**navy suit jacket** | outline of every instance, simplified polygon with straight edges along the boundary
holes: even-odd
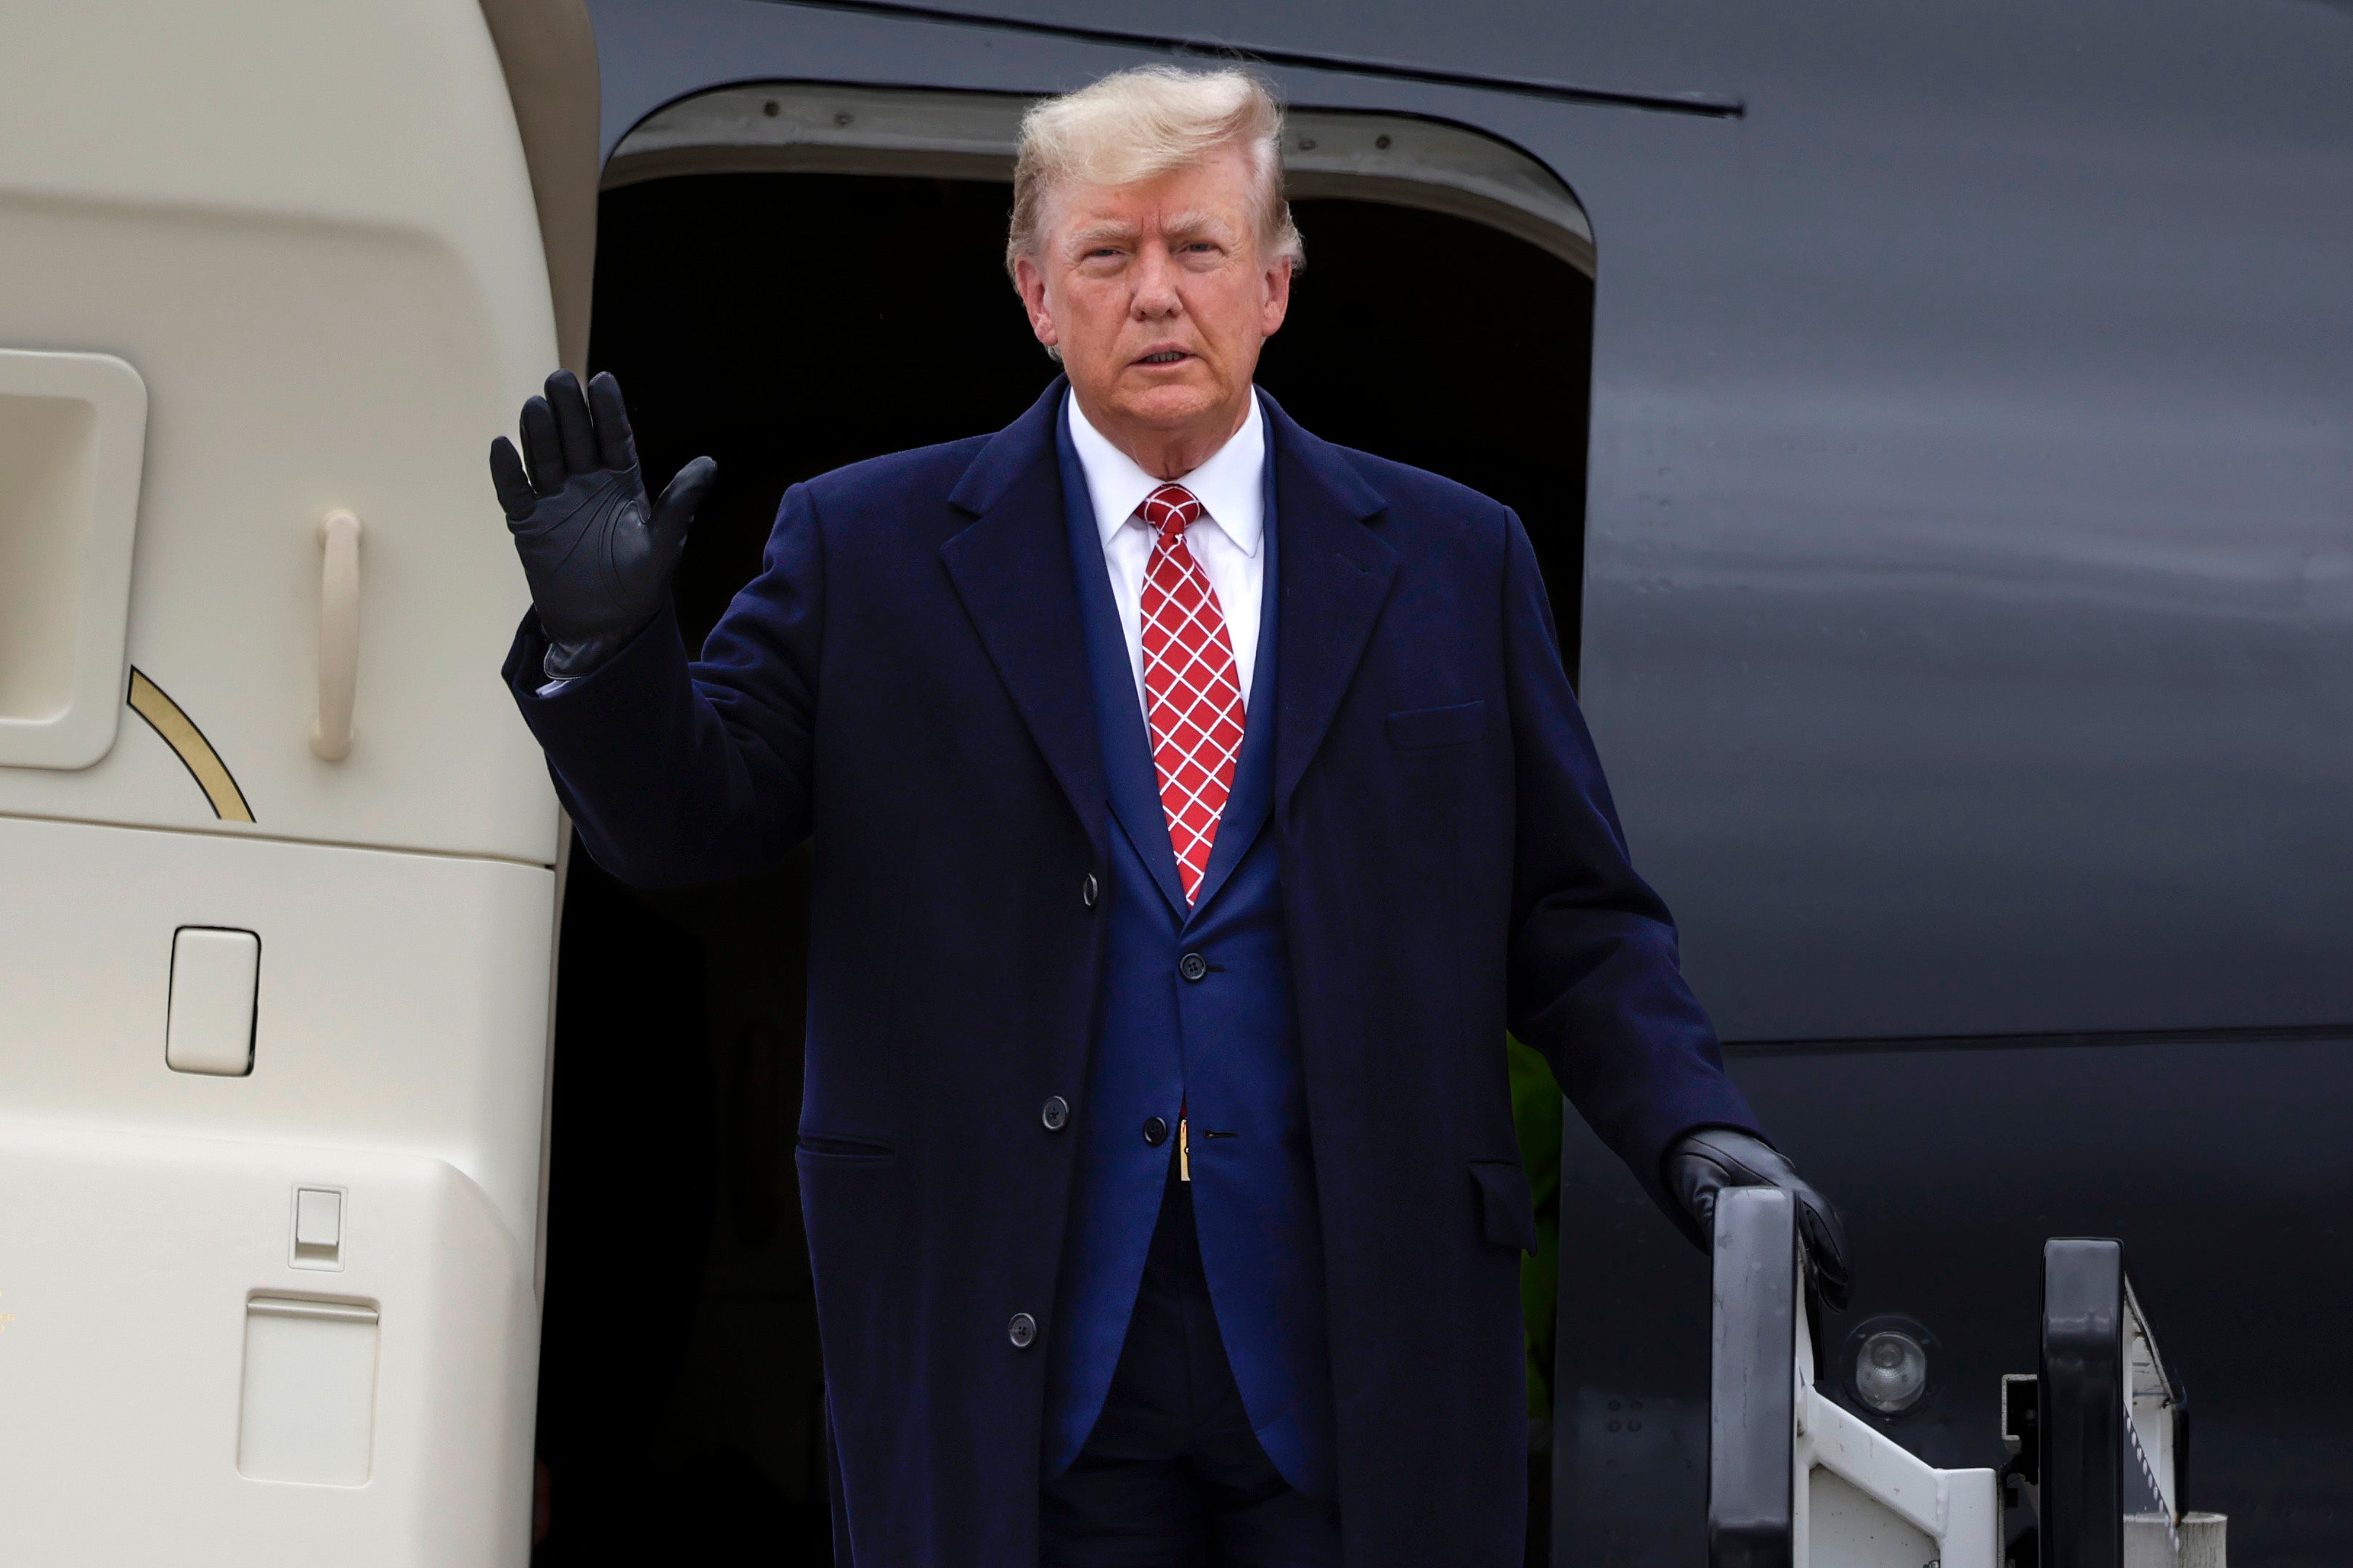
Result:
[[[691,665],[667,614],[595,675],[538,697],[543,635],[527,616],[505,672],[591,854],[623,879],[653,887],[744,875],[814,837],[807,1051],[798,1157],[838,1460],[838,1549],[863,1567],[1034,1563],[1048,1356],[1008,1330],[1025,1312],[1050,1342],[1079,1143],[1040,1120],[1050,1096],[1082,1104],[1107,949],[1100,904],[1086,890],[1110,871],[1108,788],[1055,449],[1061,383],[997,435],[875,459],[790,489],[762,566]],[[1321,1221],[1338,1497],[1351,1568],[1519,1563],[1525,1482],[1518,1256],[1534,1233],[1509,1107],[1504,1029],[1544,1053],[1577,1110],[1661,1203],[1664,1150],[1694,1126],[1756,1127],[1680,970],[1668,911],[1632,869],[1599,763],[1563,671],[1534,553],[1507,509],[1440,478],[1319,441],[1268,403],[1282,554],[1270,817]]]
[[[1046,1460],[1066,1467],[1086,1443],[1114,1377],[1158,1216],[1171,1150],[1143,1140],[1147,1118],[1172,1124],[1188,1105],[1193,1138],[1191,1199],[1202,1264],[1228,1359],[1258,1440],[1286,1479],[1316,1497],[1333,1496],[1333,1438],[1320,1226],[1280,883],[1280,853],[1269,832],[1279,690],[1281,534],[1278,497],[1266,482],[1262,609],[1244,740],[1198,898],[1187,905],[1166,821],[1149,737],[1083,472],[1069,436],[1067,398],[1058,425],[1064,502],[1112,820],[1100,1013],[1077,1136],[1082,1145],[1048,1361]],[[1187,953],[1203,961],[1195,979],[1183,978]]]

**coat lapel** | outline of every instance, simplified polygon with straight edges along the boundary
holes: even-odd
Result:
[[[1066,537],[1053,424],[1065,384],[1059,376],[1029,410],[985,445],[948,500],[976,521],[941,546],[941,558],[993,664],[1055,777],[1101,853],[1104,828],[1104,780],[1075,580]]]
[[[1276,709],[1275,809],[1286,805],[1318,749],[1366,647],[1398,567],[1398,553],[1365,522],[1384,510],[1386,502],[1334,447],[1306,433],[1267,396],[1279,516],[1283,531],[1277,648],[1282,696]]]

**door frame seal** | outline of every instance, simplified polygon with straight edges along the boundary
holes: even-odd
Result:
[[[1030,95],[776,80],[718,88],[673,101],[638,123],[617,145],[603,174],[606,191],[667,177],[726,173],[818,173],[1010,182],[1022,115],[1038,100]],[[1507,142],[1455,122],[1391,113],[1293,108],[1285,116],[1283,152],[1287,194],[1293,198],[1343,197],[1435,211],[1493,227],[1554,255],[1590,279],[1597,269],[1593,234],[1586,211],[1567,184],[1542,162]]]

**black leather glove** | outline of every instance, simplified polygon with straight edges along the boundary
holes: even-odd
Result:
[[[1711,1236],[1716,1195],[1725,1187],[1767,1185],[1788,1191],[1797,1203],[1799,1226],[1821,1296],[1831,1307],[1842,1309],[1848,1300],[1852,1283],[1842,1222],[1835,1207],[1799,1173],[1792,1163],[1755,1135],[1726,1128],[1710,1126],[1684,1135],[1670,1149],[1665,1161],[1665,1182],[1697,1226],[1701,1237]]]
[[[516,543],[548,646],[543,667],[551,679],[575,679],[594,672],[656,617],[697,508],[713,485],[716,463],[700,457],[680,470],[650,510],[619,387],[610,374],[598,374],[584,392],[571,371],[559,371],[546,380],[545,396],[528,399],[521,414],[521,436],[530,466],[503,436],[494,440],[489,456],[492,479]]]

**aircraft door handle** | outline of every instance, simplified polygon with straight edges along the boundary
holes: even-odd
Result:
[[[360,520],[347,509],[330,511],[318,529],[323,550],[320,621],[318,714],[309,740],[314,754],[328,762],[340,762],[349,754],[353,737],[353,716],[359,649]]]

